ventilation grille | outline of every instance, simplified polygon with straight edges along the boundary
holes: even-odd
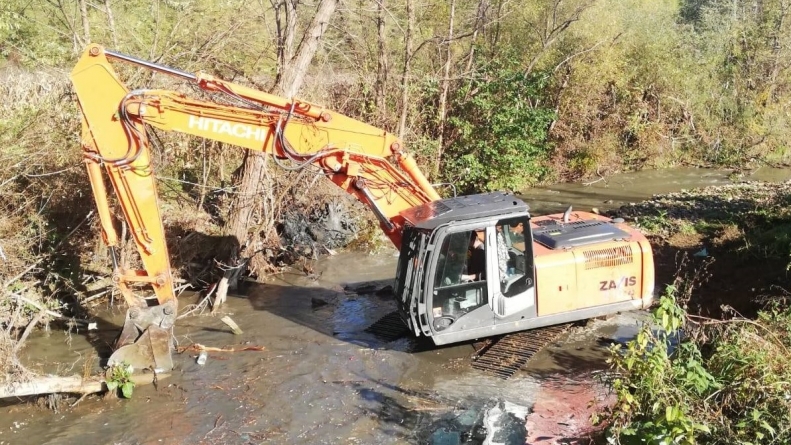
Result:
[[[634,262],[632,247],[629,245],[626,246],[603,249],[584,251],[583,254],[585,258],[585,269],[592,269],[606,267],[612,267],[632,263]]]
[[[546,220],[534,221],[530,221],[539,227],[554,226],[552,225],[561,226],[569,226],[592,225],[597,225],[602,223],[600,221],[580,220],[570,221],[564,224],[562,221],[551,219]]]

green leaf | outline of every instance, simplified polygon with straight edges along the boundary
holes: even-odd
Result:
[[[695,424],[694,427],[698,430],[705,433],[710,434],[711,432],[710,428],[705,424]]]
[[[124,398],[131,398],[133,392],[134,384],[133,382],[129,381],[121,385],[121,391]]]
[[[114,380],[108,380],[109,381],[106,381],[107,390],[111,392],[116,390],[118,386],[118,382]]]
[[[772,435],[774,436],[776,432],[774,428],[768,423],[766,421],[762,421],[761,420],[760,425],[763,429],[767,431]]]
[[[676,413],[673,406],[669,406],[667,407],[666,408],[666,413],[665,415],[667,422],[673,422],[676,418]]]

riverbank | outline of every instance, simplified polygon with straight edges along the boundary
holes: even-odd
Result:
[[[791,181],[776,183],[748,181],[658,195],[642,202],[624,206],[608,214],[622,217],[640,227],[648,236],[654,249],[657,275],[657,290],[661,292],[665,285],[672,284],[677,275],[695,281],[695,290],[690,294],[689,311],[699,315],[720,317],[723,307],[732,308],[744,316],[752,316],[769,301],[785,298],[791,249]]]
[[[652,438],[649,443],[729,444],[734,443],[787,443],[791,438],[791,404],[786,396],[791,389],[791,373],[786,365],[791,358],[791,336],[788,328],[791,316],[788,304],[788,273],[791,248],[791,181],[780,183],[747,182],[656,196],[645,202],[623,207],[613,213],[630,219],[648,233],[656,252],[659,299],[652,323],[642,329],[634,340],[612,350],[612,387],[617,397],[610,409],[603,410],[603,418],[611,427],[608,433],[616,443],[631,443]]]
[[[640,202],[627,203],[605,213],[612,217],[622,217],[640,228],[650,239],[654,251],[657,279],[656,293],[662,294],[668,286],[677,286],[673,293],[680,305],[692,316],[710,317],[713,324],[725,319],[762,317],[761,324],[768,316],[760,310],[772,304],[784,303],[787,298],[789,254],[791,250],[791,180],[777,183],[754,181],[731,183],[723,173],[699,171],[698,181],[712,182],[716,185],[654,195]],[[608,426],[615,420],[632,416],[614,409],[619,402],[612,378],[605,382],[590,372],[575,373],[571,381],[568,370],[547,376],[538,389],[539,395],[527,418],[528,445],[566,443],[589,444],[601,439],[602,427],[592,425],[591,416],[596,415]],[[690,382],[673,380],[687,371],[673,368],[669,353],[665,357],[667,380],[655,380],[644,371],[626,375],[630,394],[642,391],[646,405],[643,413],[634,413],[634,419],[650,419],[651,404],[657,403],[663,411],[669,402],[664,397],[667,393],[651,392],[651,386],[661,386],[678,395],[679,387]],[[624,194],[604,187],[592,191],[578,185],[563,185],[554,199],[561,201],[565,192],[574,197],[578,209],[588,210],[585,205],[607,208],[613,198]],[[732,351],[740,350],[731,340],[735,334],[731,332],[718,343],[703,341],[691,350],[700,352],[698,347],[716,348],[717,344]],[[656,180],[625,191],[633,198],[638,196]],[[743,367],[765,365],[765,358],[753,357],[754,361]],[[697,407],[699,417],[711,420],[703,408]],[[613,357],[620,357],[624,350],[619,346],[613,350]],[[539,196],[554,196],[544,191],[532,193]],[[774,314],[767,326],[777,326]],[[629,344],[636,332],[619,344]],[[688,172],[682,172],[680,181],[688,180]],[[640,386],[641,381],[651,383]],[[753,408],[762,409],[757,403]]]

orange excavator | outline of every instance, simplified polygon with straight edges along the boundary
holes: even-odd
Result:
[[[299,99],[279,97],[201,73],[192,74],[92,45],[87,47],[70,75],[82,115],[82,148],[100,219],[103,239],[110,248],[114,270],[113,279],[130,308],[109,364],[125,362],[137,369],[168,371],[173,367],[171,348],[177,306],[146,127],[189,134],[271,154],[280,165],[294,169],[312,166],[322,170],[327,178],[368,206],[375,214],[383,231],[400,251],[394,289],[401,317],[414,335],[430,337],[437,346],[649,307],[652,301],[654,278],[652,249],[643,235],[620,220],[568,209],[564,214],[531,217],[527,204],[512,194],[498,192],[441,199],[396,135]],[[110,62],[129,64],[184,80],[203,92],[209,100],[163,89],[127,89]],[[118,263],[116,250],[119,240],[111,214],[105,175],[114,192],[141,258],[143,270],[123,270]],[[151,287],[155,298],[139,296]]]

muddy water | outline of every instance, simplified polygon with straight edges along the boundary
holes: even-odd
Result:
[[[373,444],[487,444],[552,443],[555,426],[581,422],[585,414],[573,410],[607,394],[576,389],[593,385],[580,377],[605,368],[606,347],[633,337],[643,313],[624,314],[578,327],[539,353],[524,370],[506,382],[471,369],[469,363],[473,348],[469,343],[436,349],[407,338],[387,343],[364,331],[366,327],[396,308],[390,298],[370,292],[391,283],[396,265],[394,250],[375,255],[347,253],[321,259],[314,267],[317,276],[310,278],[297,271],[281,274],[265,284],[250,284],[240,296],[230,298],[221,315],[190,316],[179,321],[176,333],[180,346],[198,343],[209,346],[263,346],[265,350],[210,354],[204,367],[196,364],[194,352],[175,355],[176,370],[156,385],[137,387],[131,401],[88,397],[72,407],[61,401],[58,412],[11,401],[0,402],[0,444],[137,443],[190,444],[194,443]],[[534,190],[524,195],[536,213],[564,209],[569,202],[577,207],[612,207],[662,192],[728,182],[728,172],[682,170],[621,175],[589,186],[563,185]],[[43,373],[82,374],[86,357],[105,354],[123,314],[109,309],[99,320],[99,332],[66,331],[55,327],[28,340],[23,356],[27,364]],[[235,337],[219,319],[229,314],[245,333]],[[770,179],[787,179],[788,172],[758,173],[780,175]],[[531,410],[540,418],[524,422]],[[194,300],[186,296],[181,307]]]
[[[91,396],[73,407],[61,402],[59,413],[25,404],[5,402],[0,408],[0,444],[121,443],[341,443],[383,444],[396,443],[525,443],[525,416],[535,401],[537,387],[545,374],[568,370],[569,366],[602,367],[606,343],[631,335],[618,332],[621,325],[636,325],[634,315],[602,321],[570,334],[569,347],[553,344],[534,360],[534,366],[505,382],[470,368],[471,344],[441,348],[431,347],[408,338],[386,343],[363,330],[396,307],[388,297],[369,292],[389,284],[396,265],[395,251],[377,255],[348,253],[322,259],[314,266],[320,277],[312,279],[296,272],[282,274],[266,284],[248,286],[245,297],[231,297],[224,309],[245,333],[235,337],[216,315],[187,317],[178,323],[177,336],[180,346],[198,343],[209,346],[264,346],[266,350],[229,353],[210,353],[206,365],[200,367],[190,351],[175,356],[176,370],[156,386],[137,387],[132,400],[105,400]],[[82,374],[84,358],[103,348],[121,313],[110,311],[100,326],[100,334],[52,330],[28,340],[25,361],[45,373]]]

